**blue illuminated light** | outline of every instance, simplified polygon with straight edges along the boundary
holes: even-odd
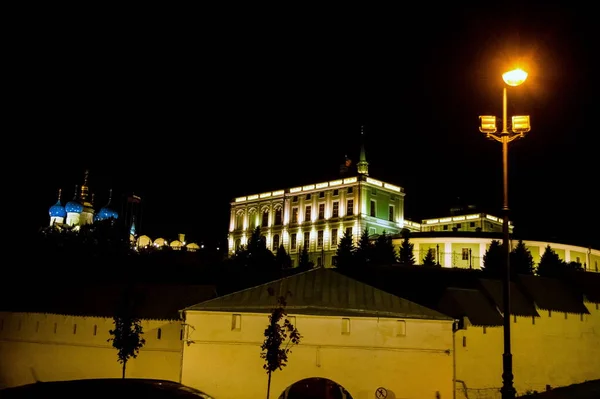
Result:
[[[49,210],[50,217],[62,217],[62,218],[66,217],[66,212],[65,207],[62,206],[59,199],[56,204],[50,207]]]
[[[73,201],[70,201],[66,204],[65,209],[67,213],[81,213],[83,210],[83,205],[77,202]]]

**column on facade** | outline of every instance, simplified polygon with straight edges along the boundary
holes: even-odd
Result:
[[[416,264],[421,264],[423,258],[420,253],[420,245],[417,241],[417,243],[413,243],[413,254],[415,257],[416,258],[415,261]],[[397,252],[399,255],[399,249],[398,247]]]
[[[444,264],[441,266],[448,267],[452,267],[452,243],[450,242],[445,242],[444,245]]]
[[[571,261],[571,250],[567,248],[565,248],[565,259],[564,259],[566,263],[570,263]]]
[[[234,208],[232,207],[230,214],[230,226],[229,230],[230,232],[234,231],[235,225],[235,214],[236,212]]]
[[[290,251],[289,240],[290,204],[290,200],[284,195],[283,199],[282,208],[282,221],[283,225],[282,232],[281,243],[283,244],[284,248],[289,255]]]

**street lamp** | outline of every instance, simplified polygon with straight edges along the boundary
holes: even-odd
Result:
[[[510,305],[510,287],[511,275],[510,271],[509,218],[508,195],[508,143],[516,139],[521,138],[530,130],[530,123],[529,116],[513,116],[510,132],[508,128],[507,105],[507,86],[518,86],[526,80],[528,73],[521,69],[516,69],[502,74],[503,79],[506,84],[503,88],[503,104],[502,131],[497,133],[496,116],[480,116],[480,131],[486,134],[486,137],[502,143],[503,183],[503,250],[505,258],[505,269],[503,279],[503,333],[504,343],[502,383],[501,393],[502,399],[515,399],[516,391],[513,385],[513,374],[512,365],[510,321],[511,312]]]

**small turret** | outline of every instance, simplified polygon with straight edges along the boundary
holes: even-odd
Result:
[[[366,156],[364,142],[364,127],[365,126],[361,127],[361,145],[359,161],[357,164],[357,170],[359,174],[363,175],[368,176],[368,165],[369,165],[366,159]]]

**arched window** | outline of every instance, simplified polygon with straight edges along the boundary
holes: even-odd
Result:
[[[283,215],[282,209],[283,208],[279,207],[275,209],[275,216],[274,225],[282,225],[282,213]]]
[[[277,234],[276,233],[273,237],[272,249],[273,251],[277,251],[279,247],[280,243],[280,236]]]
[[[264,209],[262,215],[262,221],[261,226],[264,227],[268,227],[269,212],[268,209]]]
[[[255,229],[257,226],[257,213],[256,209],[253,208],[248,211],[248,226],[251,231],[255,230]]]
[[[237,239],[235,243],[235,251],[239,251],[241,246],[241,239]]]
[[[243,229],[243,219],[244,215],[243,211],[239,211],[236,213],[235,222],[235,229]]]

